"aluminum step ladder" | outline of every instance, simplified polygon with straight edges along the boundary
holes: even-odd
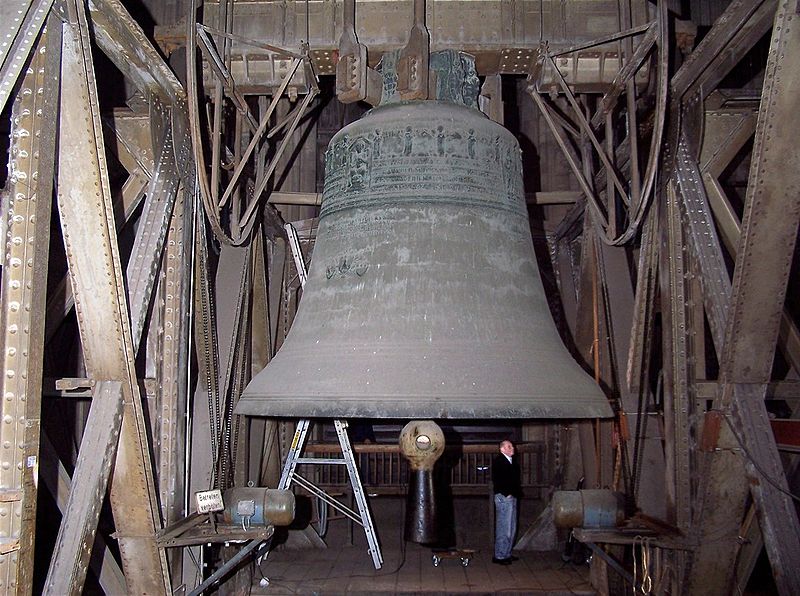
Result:
[[[347,432],[347,422],[343,420],[333,420],[342,452],[342,458],[310,457],[302,456],[311,420],[302,418],[298,423],[283,469],[278,489],[288,489],[293,482],[363,527],[369,548],[368,552],[372,559],[375,569],[381,569],[383,562],[382,556],[365,494],[356,465],[354,455]],[[309,480],[298,473],[296,467],[301,464],[326,465],[346,465],[358,511],[355,511],[328,494]]]

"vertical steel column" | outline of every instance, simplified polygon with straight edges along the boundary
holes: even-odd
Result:
[[[680,210],[672,184],[668,183],[665,192],[662,232],[662,245],[660,270],[662,299],[662,315],[664,334],[664,396],[665,436],[672,438],[672,448],[665,451],[667,474],[667,501],[668,519],[684,531],[691,525],[690,478],[689,404],[693,401],[690,394],[690,384],[688,362],[692,349],[689,321],[686,304],[688,266]]]
[[[158,360],[158,371],[160,402],[158,421],[160,440],[159,469],[158,480],[162,518],[166,526],[175,521],[183,514],[183,494],[184,460],[185,428],[183,417],[188,393],[187,372],[189,365],[188,340],[191,324],[189,318],[190,258],[194,198],[191,187],[180,192],[174,207],[161,269],[163,302],[157,306],[162,310]]]
[[[30,591],[32,584],[39,460],[39,445],[44,321],[55,151],[56,118],[51,115],[57,112],[60,51],[60,24],[51,19],[49,28],[30,41],[35,47],[24,76],[19,82],[11,113],[11,139],[7,204],[3,217],[7,218],[4,255],[0,288],[0,335],[2,359],[0,390],[2,397],[2,423],[0,429],[0,591],[26,593]]]

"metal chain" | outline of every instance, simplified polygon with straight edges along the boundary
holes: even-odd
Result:
[[[243,357],[238,357],[239,365],[238,375],[236,380],[234,393],[231,396],[236,398],[231,400],[231,416],[233,408],[238,401],[244,389],[245,382],[249,380],[248,370],[250,366],[249,350],[245,350]],[[237,467],[239,451],[239,441],[242,417],[237,414],[232,420],[233,426],[231,432],[231,473],[233,474]],[[245,316],[246,320],[242,327],[245,331],[244,336],[238,345],[250,345],[251,329],[251,323],[250,318],[251,308],[249,304],[245,311]],[[248,298],[252,295],[247,293]],[[252,283],[248,282],[248,287]]]
[[[249,299],[251,295],[249,291],[251,263],[253,252],[251,243],[246,250],[245,265],[242,269],[234,319],[234,324],[229,353],[229,360],[224,387],[224,413],[221,421],[222,435],[218,458],[220,484],[226,488],[230,485],[232,474],[233,453],[232,448],[236,443],[233,439],[233,411],[235,404],[243,389],[242,380],[246,373],[242,368],[242,363],[246,362],[242,348],[242,332],[248,328]]]
[[[212,474],[210,482],[212,487],[217,486],[218,479],[216,475],[219,440],[219,372],[219,356],[217,344],[215,308],[213,293],[210,288],[208,270],[208,240],[206,231],[205,220],[202,213],[198,211],[197,222],[198,229],[196,235],[196,252],[199,256],[196,267],[196,280],[198,307],[200,314],[200,330],[202,334],[203,357],[202,361],[205,374],[209,420],[210,445],[212,461]]]

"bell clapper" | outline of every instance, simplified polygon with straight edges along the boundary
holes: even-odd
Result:
[[[436,505],[432,472],[435,463],[444,451],[445,443],[444,434],[438,424],[431,420],[416,420],[408,423],[400,433],[399,442],[401,452],[408,461],[411,468],[405,522],[405,540],[422,544],[436,543],[438,536]]]

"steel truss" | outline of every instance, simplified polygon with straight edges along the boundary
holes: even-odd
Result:
[[[9,516],[8,545],[0,555],[4,587],[29,592],[31,582],[39,441],[39,408],[43,348],[69,310],[75,306],[88,379],[76,383],[93,387],[94,398],[73,477],[70,481],[48,441],[42,440],[42,455],[59,468],[58,486],[48,485],[65,513],[44,591],[51,593],[80,593],[87,570],[99,515],[112,467],[111,503],[129,592],[167,592],[171,582],[165,553],[155,545],[155,534],[163,518],[170,519],[183,510],[182,485],[167,482],[182,466],[177,414],[186,398],[187,330],[187,229],[184,223],[194,208],[193,169],[186,166],[189,152],[184,91],[122,5],[113,0],[88,3],[71,1],[56,4],[45,33],[40,31],[51,2],[17,2],[2,6],[15,18],[1,19],[19,39],[2,57],[3,102],[13,87],[17,144],[12,151],[12,200],[4,205],[12,240],[3,272],[4,354],[17,357],[3,362],[4,418],[19,421],[16,440],[4,434],[6,445],[18,445],[20,463],[2,467],[18,473],[3,480],[4,486],[20,485],[2,501],[17,512]],[[149,102],[152,116],[139,142],[119,118],[107,124],[129,150],[117,153],[131,175],[121,194],[123,222],[116,222],[109,184],[89,32],[95,41]],[[161,338],[150,357],[159,362],[160,387],[156,393],[164,441],[156,459],[163,470],[160,514],[141,399],[133,363],[151,311],[149,338]],[[51,187],[56,164],[59,210],[69,269],[59,296],[48,308],[50,328],[45,332],[44,303]],[[116,231],[145,199],[126,277],[123,282]],[[114,560],[105,553],[98,577],[107,591],[120,592]],[[23,77],[14,80],[32,47],[31,60]],[[161,307],[150,308],[160,278]],[[156,158],[148,161],[141,150],[156,146]],[[53,152],[58,137],[58,160]]]
[[[796,130],[796,111],[790,107],[796,92],[797,68],[787,62],[799,39],[791,2],[734,0],[670,81],[670,108],[663,162],[665,174],[656,190],[657,212],[651,208],[647,226],[642,229],[634,311],[626,379],[629,395],[645,394],[658,295],[655,276],[658,271],[662,321],[667,518],[685,533],[692,551],[673,588],[691,593],[729,593],[740,548],[736,537],[757,524],[744,518],[747,498],[752,495],[779,591],[789,594],[800,590],[795,561],[800,560],[800,530],[765,409],[764,401],[777,342],[795,369],[800,359],[797,327],[783,305],[798,226],[799,202],[794,187],[798,169],[787,130]],[[528,88],[583,190],[593,217],[607,234],[611,230],[615,194],[629,209],[634,196],[625,197],[625,188],[639,189],[634,168],[630,166],[627,179],[620,179],[615,164],[611,128],[606,126],[606,147],[592,135],[613,110],[623,79],[601,100],[599,109],[589,119],[564,80],[561,87],[573,111],[576,125],[560,116],[533,87]],[[711,96],[726,75],[772,27],[773,33],[761,101],[726,106],[725,95]],[[736,216],[718,178],[754,133],[755,137],[743,222]],[[716,396],[703,424],[704,405],[697,394],[698,381],[703,379],[705,340],[703,316],[709,321],[710,339],[721,367]],[[649,28],[619,76],[637,69],[653,44],[666,44],[663,32],[651,40]],[[607,174],[606,179],[591,175],[592,156],[582,149],[588,139]],[[734,260],[733,280],[728,272],[724,251]],[[653,226],[659,221],[660,242],[653,242]],[[702,437],[700,449],[692,446],[692,437]],[[637,150],[629,128],[628,149]],[[750,548],[746,556],[752,561],[759,550]],[[739,564],[749,574],[753,562]],[[736,578],[742,588],[748,579],[746,575]],[[636,118],[629,103],[627,118]],[[580,202],[570,220],[583,210]]]

